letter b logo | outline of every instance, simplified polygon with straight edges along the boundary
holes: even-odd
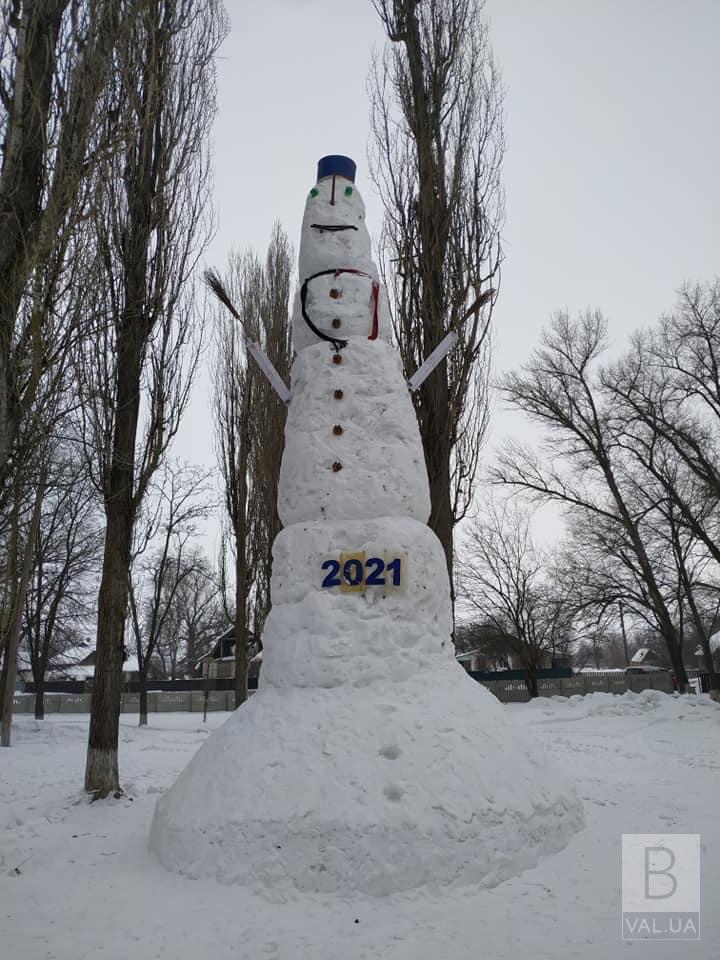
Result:
[[[649,900],[662,900],[672,897],[677,890],[677,878],[670,872],[675,863],[675,854],[666,846],[650,846],[645,848],[645,897]]]

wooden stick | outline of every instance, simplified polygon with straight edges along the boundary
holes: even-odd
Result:
[[[203,278],[208,287],[241,325],[244,333],[247,337],[247,330],[240,314],[234,306],[226,289],[220,277],[217,272],[211,269],[204,270]]]

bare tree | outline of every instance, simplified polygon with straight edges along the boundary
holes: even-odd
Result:
[[[720,567],[714,557],[710,556],[705,548],[705,543],[699,543],[688,530],[673,501],[667,500],[662,515],[663,521],[661,535],[670,542],[677,581],[678,609],[682,621],[686,606],[694,635],[702,651],[706,671],[709,675],[710,694],[713,699],[720,700],[720,674],[716,668],[710,644],[711,633],[720,607],[720,585],[718,578]]]
[[[577,671],[589,666],[599,669],[617,669],[627,667],[627,662],[622,637],[620,631],[614,628],[611,619],[607,618],[598,618],[583,630],[583,636],[573,644],[573,665]]]
[[[209,509],[207,483],[208,475],[194,468],[166,463],[152,504],[145,512],[144,522],[138,522],[129,581],[130,624],[138,661],[140,687],[139,726],[147,725],[147,683],[149,670],[161,639],[168,626],[178,592],[194,570],[188,561],[192,553],[192,542],[197,533],[197,521],[206,518]]]
[[[110,72],[115,44],[135,16],[134,4],[120,6],[98,0],[29,0],[24,4],[6,2],[0,34],[0,363],[0,515],[10,523],[7,535],[30,565],[30,574],[25,577],[26,561],[7,563],[6,577],[17,577],[15,584],[6,579],[5,598],[12,597],[10,622],[15,625],[26,607],[25,592],[37,582],[32,576],[43,519],[38,519],[38,536],[20,545],[15,538],[29,530],[19,522],[19,502],[35,502],[42,511],[35,488],[51,494],[56,475],[49,458],[75,396],[68,375],[68,357],[74,341],[81,336],[79,304],[83,262],[78,226],[87,213],[91,172],[111,141],[111,131],[99,127],[97,97]],[[8,647],[4,665],[6,680],[15,667]],[[32,669],[42,669],[36,658]]]
[[[100,94],[110,72],[115,44],[135,18],[138,4],[106,0],[4,0],[0,29],[0,268],[0,487],[4,487],[13,462],[23,423],[35,401],[40,380],[67,349],[68,323],[59,321],[48,305],[57,299],[58,282],[78,219],[84,215],[89,171],[107,145],[107,129],[100,137],[98,123]]]
[[[214,378],[216,443],[222,477],[226,517],[223,527],[223,547],[221,551],[221,578],[223,586],[227,586],[226,553],[230,553],[234,561],[234,601],[232,613],[235,633],[235,707],[247,700],[247,674],[249,658],[250,614],[250,598],[254,579],[256,542],[252,534],[252,521],[249,508],[249,475],[253,442],[252,407],[252,394],[259,375],[249,363],[243,348],[241,334],[234,321],[223,313],[219,313],[217,323],[216,369]],[[260,264],[248,254],[244,259],[232,258],[230,269],[230,289],[250,330],[258,330],[258,302],[261,286]]]
[[[93,491],[88,489],[83,468],[65,452],[54,458],[43,503],[37,535],[33,545],[32,572],[25,601],[23,639],[29,657],[35,689],[35,718],[44,718],[44,693],[48,671],[65,663],[69,649],[76,645],[79,630],[89,622],[94,611],[88,601],[96,580],[102,544],[98,505]]]
[[[259,638],[270,607],[270,587],[272,568],[272,546],[281,528],[277,505],[279,476],[284,442],[284,433],[287,410],[265,377],[256,380],[251,420],[255,429],[252,463],[253,509],[256,519],[255,536],[257,540],[253,624],[255,636]],[[263,302],[261,310],[261,341],[264,349],[283,380],[289,384],[293,350],[289,314],[289,303],[294,254],[280,223],[275,223],[265,261]]]
[[[107,524],[98,608],[97,661],[93,687],[85,788],[99,797],[120,790],[117,756],[121,674],[134,524],[149,484],[180,424],[198,356],[198,328],[190,278],[198,256],[209,239],[210,225],[204,213],[209,197],[208,135],[215,107],[214,56],[226,28],[224,13],[216,0],[178,0],[170,5],[159,0],[143,0],[131,33],[117,47],[112,78],[104,92],[100,108],[116,126],[120,147],[103,159],[94,182],[92,232],[97,251],[94,284],[88,291],[86,309],[95,321],[94,335],[83,342],[78,365],[82,389],[85,434],[96,481],[104,499]]]
[[[27,590],[34,584],[33,571],[41,541],[43,502],[62,482],[53,459],[67,426],[68,412],[74,402],[67,359],[72,340],[79,334],[68,285],[79,275],[73,260],[62,262],[66,247],[60,242],[45,262],[33,268],[30,291],[22,298],[18,318],[20,336],[13,358],[11,392],[21,397],[12,426],[11,450],[5,474],[0,464],[0,537],[5,538],[6,558],[3,588],[4,628],[0,635],[0,651],[4,650],[3,677],[9,691],[15,675],[17,650],[21,637]],[[42,330],[47,343],[47,352],[39,365],[26,334]],[[40,511],[35,535],[28,540],[33,523],[28,526],[23,519],[26,512]],[[10,739],[9,718],[6,724],[6,740]],[[8,706],[12,698],[2,698]]]
[[[543,500],[558,502],[587,513],[623,544],[625,561],[634,568],[670,657],[681,690],[687,690],[687,678],[682,658],[681,639],[658,572],[653,563],[646,524],[647,505],[637,499],[637,481],[629,469],[623,423],[601,380],[599,363],[607,344],[606,324],[600,313],[587,314],[573,321],[565,314],[558,314],[543,335],[542,343],[519,372],[508,374],[502,381],[503,392],[510,403],[548,430],[547,458],[543,460],[532,450],[508,446],[491,474],[497,482],[527,491]]]
[[[8,549],[7,573],[2,599],[0,625],[4,655],[2,673],[0,681],[0,746],[11,747],[11,737],[13,697],[17,672],[17,658],[21,632],[24,602],[32,569],[33,546],[37,537],[47,477],[47,467],[42,464],[33,497],[24,497],[20,476],[15,477]],[[25,513],[27,526],[23,531]],[[28,499],[31,505],[27,510]]]
[[[509,670],[512,653],[508,646],[505,629],[499,630],[495,624],[487,620],[475,611],[472,619],[458,622],[455,633],[455,646],[458,654],[467,653],[473,654],[471,661],[478,665],[475,669],[483,670],[498,671]],[[462,562],[458,561],[460,584],[462,588]],[[462,591],[459,598],[462,599]]]
[[[504,148],[501,81],[491,53],[481,0],[372,0],[392,44],[383,58],[374,63],[369,82],[372,109],[372,171],[386,211],[381,245],[383,275],[391,295],[393,324],[408,377],[452,327],[459,337],[447,359],[440,364],[414,396],[429,477],[432,509],[429,523],[443,544],[452,583],[454,525],[464,516],[472,499],[477,465],[488,417],[489,328],[494,297],[487,312],[482,307],[484,290],[497,285],[502,255],[500,240],[504,201],[499,177]]]
[[[583,623],[595,658],[611,656],[615,666],[628,665],[631,650],[626,638],[626,622],[631,623],[633,634],[644,633],[651,643],[662,637],[662,626],[658,619],[656,605],[631,542],[622,526],[586,511],[569,511],[569,534],[560,553],[556,576],[568,586],[576,612],[576,624]],[[651,565],[655,582],[675,626],[681,657],[687,640],[684,621],[685,599],[683,580],[680,575],[678,563],[692,563],[687,550],[683,546],[683,559],[679,560],[662,511],[654,504],[642,506],[643,500],[633,496],[633,509],[641,518],[640,527],[647,557]],[[602,648],[619,638],[624,644],[608,652]],[[663,645],[654,652],[663,657]]]
[[[655,516],[655,537],[667,546],[675,576],[679,625],[686,609],[698,640],[703,648],[706,668],[710,675],[713,696],[718,696],[718,680],[709,644],[710,623],[700,607],[707,601],[709,566],[716,569],[720,563],[720,471],[717,466],[720,455],[720,383],[717,364],[720,359],[720,283],[682,287],[676,312],[654,328],[637,333],[622,358],[602,373],[603,386],[613,401],[629,460],[635,467],[638,498],[646,503],[649,518]]]
[[[527,686],[532,697],[538,696],[537,674],[555,655],[567,649],[570,639],[569,628],[570,622],[564,600],[550,589],[547,578],[549,556],[534,544],[531,532],[531,515],[509,502],[498,508],[492,506],[472,524],[459,566],[462,595],[479,613],[484,624],[493,626],[496,635],[495,646],[503,645],[506,651],[520,662],[527,673]]]
[[[281,525],[277,512],[277,492],[286,408],[244,352],[241,333],[234,320],[224,312],[218,314],[215,386],[215,415],[218,456],[223,477],[227,530],[226,541],[234,561],[235,680],[236,707],[246,700],[250,634],[259,636],[269,608],[272,545]],[[284,233],[276,223],[264,267],[253,253],[231,257],[227,286],[240,311],[245,328],[252,333],[282,377],[288,379],[292,353],[288,314],[292,254]]]
[[[182,561],[178,581],[165,623],[165,628],[161,631],[157,646],[157,655],[165,678],[172,679],[181,676],[196,676],[198,664],[202,657],[209,653],[218,636],[226,627],[227,620],[223,607],[219,582],[206,557],[200,549],[195,546]]]

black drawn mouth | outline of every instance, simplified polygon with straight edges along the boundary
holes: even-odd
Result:
[[[358,230],[358,227],[353,225],[334,225],[310,224],[311,229],[316,229],[321,232],[337,232],[345,230]]]

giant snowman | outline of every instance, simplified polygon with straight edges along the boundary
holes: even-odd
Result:
[[[300,283],[293,314],[294,360],[278,501],[283,528],[273,548],[272,607],[263,633],[264,659],[257,693],[211,736],[157,805],[149,841],[164,866],[191,877],[208,876],[275,892],[291,890],[384,894],[432,882],[499,882],[562,847],[582,823],[582,809],[573,792],[550,768],[541,746],[526,744],[499,701],[455,663],[451,632],[451,603],[444,552],[427,522],[431,507],[418,425],[397,352],[390,343],[387,304],[371,254],[363,203],[354,183],[355,164],[342,156],[320,160],[317,182],[306,201],[299,256]]]

